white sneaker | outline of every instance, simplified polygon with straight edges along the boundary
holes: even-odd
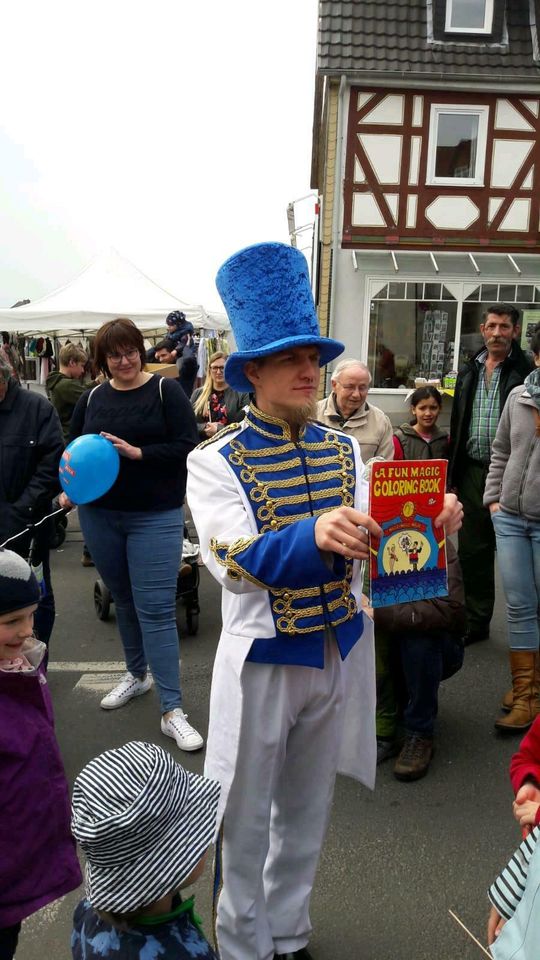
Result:
[[[135,677],[128,671],[124,678],[102,699],[100,704],[103,709],[115,709],[122,706],[133,698],[144,694],[150,690],[153,685],[153,680],[150,674],[147,674],[145,678],[141,680]]]
[[[181,708],[175,708],[171,713],[167,721],[163,716],[161,720],[161,732],[174,739],[181,750],[188,751],[194,751],[202,748],[204,744],[203,738],[189,723],[186,716]]]

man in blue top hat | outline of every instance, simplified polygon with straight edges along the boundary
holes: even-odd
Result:
[[[300,251],[282,244],[268,243],[246,248],[227,260],[216,280],[240,349],[226,360],[225,379],[235,389],[256,395],[244,422],[224,429],[188,457],[188,496],[206,565],[223,587],[223,629],[216,657],[212,686],[206,772],[222,786],[218,823],[223,815],[223,835],[220,867],[223,883],[217,906],[217,929],[221,960],[309,959],[309,903],[338,768],[373,788],[376,762],[374,661],[372,623],[362,612],[362,561],[368,557],[368,534],[380,531],[366,512],[367,490],[359,448],[354,438],[313,422],[321,366],[342,352],[343,344],[320,336],[306,261]],[[461,507],[451,494],[439,519],[450,533],[460,525]]]

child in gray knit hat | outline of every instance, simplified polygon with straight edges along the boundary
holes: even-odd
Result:
[[[5,829],[0,851],[0,957],[9,960],[14,956],[22,921],[37,910],[79,886],[81,875],[70,828],[69,794],[62,762],[54,734],[52,707],[43,662],[47,647],[33,637],[33,618],[40,596],[38,583],[27,562],[14,552],[0,548],[0,792]]]

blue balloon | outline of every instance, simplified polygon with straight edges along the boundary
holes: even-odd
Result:
[[[59,477],[62,488],[74,504],[86,504],[99,498],[112,487],[118,475],[120,466],[120,458],[117,450],[109,440],[97,434],[87,434],[79,437],[69,444],[62,455],[59,468]]]

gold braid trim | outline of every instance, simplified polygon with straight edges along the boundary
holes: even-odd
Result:
[[[247,418],[249,425],[261,435],[274,439],[279,439],[279,435],[265,430],[257,423],[253,421],[249,415],[249,411],[260,420],[270,425],[278,426],[282,433],[283,439],[292,440],[290,425],[286,421],[268,414],[256,407],[255,403],[251,402]],[[301,429],[305,433],[305,426]]]
[[[245,465],[240,478],[246,482],[253,482],[258,485],[250,492],[250,497],[257,502],[263,499],[268,499],[268,491],[287,489],[293,487],[306,485],[306,475],[294,477],[280,478],[269,478],[265,480],[256,479],[257,475],[253,469]],[[354,478],[348,474],[344,476],[341,468],[322,472],[319,474],[307,474],[308,483],[313,484],[317,482],[324,482],[335,479],[342,481],[346,481],[345,485],[350,488],[354,485]],[[252,495],[257,491],[262,491],[254,496]],[[244,469],[246,476],[244,476]]]
[[[318,517],[328,512],[332,508],[326,507],[315,509],[308,515],[304,513],[293,514],[286,517],[274,517],[270,522],[263,525],[260,530],[260,534],[270,531],[276,531],[294,522],[311,517]],[[350,502],[343,500],[341,505],[353,505],[354,501],[352,497]]]
[[[338,462],[342,462],[343,458],[341,454],[333,454],[329,456],[319,457],[312,457],[306,455],[305,459],[307,466],[327,466]]]
[[[214,435],[210,437],[198,444],[196,449],[203,449],[205,448],[226,434],[239,429],[241,425],[240,423],[231,423],[219,430]]]
[[[285,607],[284,601],[287,603],[292,600],[312,597],[320,595],[321,590],[321,586],[317,586],[294,589],[286,587],[273,589],[272,594],[279,599],[275,600],[275,604],[284,604],[279,609],[275,606],[276,612],[282,612]],[[324,590],[329,593],[337,589],[342,588],[346,594],[350,592],[350,587],[347,578],[352,576],[352,562],[346,563],[345,579],[328,582],[323,585]]]
[[[339,487],[334,487],[321,490],[314,490],[309,493],[297,494],[281,497],[274,497],[268,500],[257,509],[257,516],[260,521],[264,523],[269,520],[277,518],[275,512],[279,507],[289,505],[298,505],[326,499],[332,499],[339,496],[341,500],[341,505],[352,506],[354,502],[352,495],[345,492]],[[255,497],[251,498],[257,502],[261,502]],[[306,514],[301,515],[306,517]]]
[[[282,617],[277,620],[277,627],[280,632],[292,635],[313,633],[321,631],[321,625],[302,627],[297,626],[295,621]],[[331,618],[330,622],[330,626],[335,627],[351,619],[359,611],[356,602],[351,598],[347,606],[346,612],[341,617]]]
[[[246,459],[240,454],[234,453],[229,455],[228,459],[236,466],[242,467],[246,470],[246,474],[250,477],[251,482],[257,482],[256,478],[258,474],[277,473],[284,469],[291,469],[301,467],[301,463],[300,459],[290,460],[277,464],[254,464],[246,463]],[[303,473],[298,479],[302,482],[306,482]],[[279,478],[275,482],[280,483],[282,482]]]
[[[331,625],[336,626],[351,618],[357,611],[357,605],[353,596],[348,578],[352,573],[352,565],[347,562],[345,579],[331,582],[319,586],[296,589],[286,588],[273,589],[268,585],[254,577],[236,562],[235,556],[247,548],[259,538],[256,536],[240,538],[231,544],[219,543],[214,537],[210,542],[210,549],[217,562],[226,568],[228,575],[234,580],[244,579],[267,591],[275,598],[272,602],[272,609],[277,616],[277,626],[279,631],[290,635],[318,632],[321,628],[320,624],[314,626],[302,627],[297,626],[297,621],[309,617],[324,615],[323,604],[316,604],[308,607],[294,609],[292,605],[294,600],[319,597],[323,591],[327,595],[341,587],[342,595],[326,603],[326,609],[331,613],[345,607],[345,614],[337,618],[331,618]]]
[[[243,445],[239,440],[235,438],[230,443],[231,449],[243,456],[248,456],[254,458],[270,457],[279,454],[291,452],[295,450],[295,445],[291,442],[284,443],[279,446],[275,446],[250,450]],[[301,463],[300,458],[297,456],[296,460]],[[284,466],[280,463],[280,467]]]
[[[339,444],[339,452],[331,456],[323,458],[325,465],[335,465],[334,469],[303,475],[260,479],[262,475],[274,472],[283,472],[303,465],[299,457],[279,463],[255,464],[250,463],[252,451],[248,451],[238,440],[233,439],[230,444],[232,452],[228,456],[229,461],[235,466],[240,468],[240,478],[244,484],[253,485],[249,492],[250,500],[260,505],[257,511],[257,518],[264,524],[261,533],[283,526],[304,518],[304,514],[296,514],[291,517],[276,518],[276,512],[280,507],[304,504],[340,496],[342,506],[354,506],[354,499],[350,491],[354,484],[354,477],[351,472],[354,467],[353,459],[345,454],[351,449],[345,444]],[[308,488],[306,492],[277,497],[275,491],[305,486],[307,481]],[[314,485],[332,480],[341,480],[341,486],[337,488],[316,489]],[[256,451],[258,456],[276,454],[274,448]],[[310,467],[320,465],[316,458],[310,458]],[[329,449],[327,444],[318,444],[313,446]],[[311,515],[317,516],[320,511],[311,511]]]
[[[210,549],[217,562],[227,569],[228,576],[232,579],[237,581],[242,578],[265,590],[271,590],[270,585],[258,580],[236,562],[234,558],[236,554],[240,553],[257,540],[259,536],[243,537],[238,539],[231,544],[221,543],[215,538],[210,539]]]
[[[249,424],[251,428],[259,434],[266,438],[278,440],[281,439],[279,435],[266,430],[257,423],[256,423],[249,419]],[[284,424],[283,433],[284,438],[290,437],[290,430],[287,425],[286,430]],[[282,421],[276,421],[281,424],[285,423]]]

